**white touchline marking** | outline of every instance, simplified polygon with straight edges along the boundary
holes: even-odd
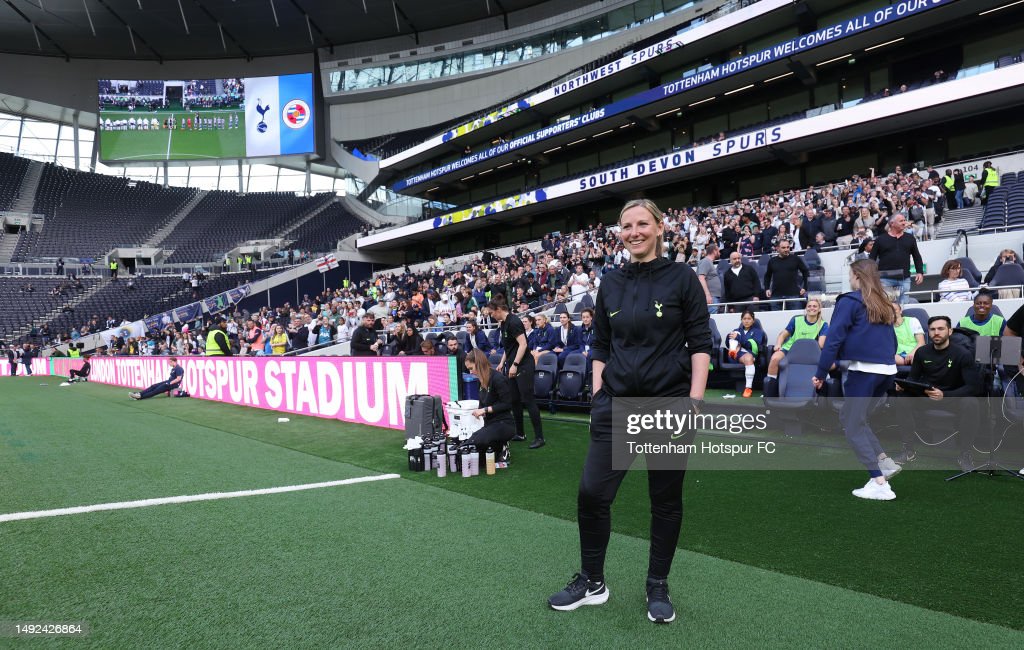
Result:
[[[4,522],[115,510],[140,508],[161,505],[226,499],[318,489],[369,482],[400,478],[399,474],[384,474],[342,480],[260,489],[188,495],[91,505],[47,510],[5,514],[0,514],[0,523]]]

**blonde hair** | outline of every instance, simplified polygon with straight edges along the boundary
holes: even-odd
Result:
[[[633,208],[639,207],[648,211],[658,224],[663,223],[663,213],[654,202],[649,199],[635,199],[626,202],[626,203],[620,212],[618,221],[621,223],[621,219],[625,212]]]
[[[626,202],[619,215],[618,222],[621,226],[622,216],[629,210],[635,208],[641,208],[647,211],[652,217],[658,225],[663,224],[663,213],[653,201],[649,199],[634,199]],[[657,256],[662,256],[668,244],[662,236],[662,240],[659,245],[656,252]]]

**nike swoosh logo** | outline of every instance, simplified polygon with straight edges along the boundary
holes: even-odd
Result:
[[[597,589],[592,591],[588,589],[587,592],[587,597],[597,594],[603,591],[604,587],[603,584],[601,587]]]
[[[932,363],[932,361],[930,360],[924,360],[923,363],[928,364],[928,363]]]
[[[618,314],[622,310],[617,310],[617,311],[609,313],[609,318],[611,318]]]

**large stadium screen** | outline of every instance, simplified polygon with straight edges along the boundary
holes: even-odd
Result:
[[[306,73],[285,76],[154,81],[105,79],[98,82],[100,159],[107,163],[170,160],[196,161],[316,153],[313,74]]]

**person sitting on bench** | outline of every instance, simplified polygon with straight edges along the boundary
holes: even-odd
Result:
[[[960,454],[958,463],[965,472],[974,468],[971,450],[979,420],[978,402],[973,398],[979,395],[981,380],[975,360],[967,349],[951,342],[952,324],[948,316],[932,316],[928,322],[928,330],[931,342],[917,349],[913,358],[909,380],[927,384],[932,387],[924,391],[924,397],[900,398],[900,402],[909,398],[911,407],[908,412],[915,427],[900,427],[904,451],[894,459],[899,465],[912,461],[917,456],[913,444],[913,437],[928,410],[948,411],[956,416],[957,444]]]

